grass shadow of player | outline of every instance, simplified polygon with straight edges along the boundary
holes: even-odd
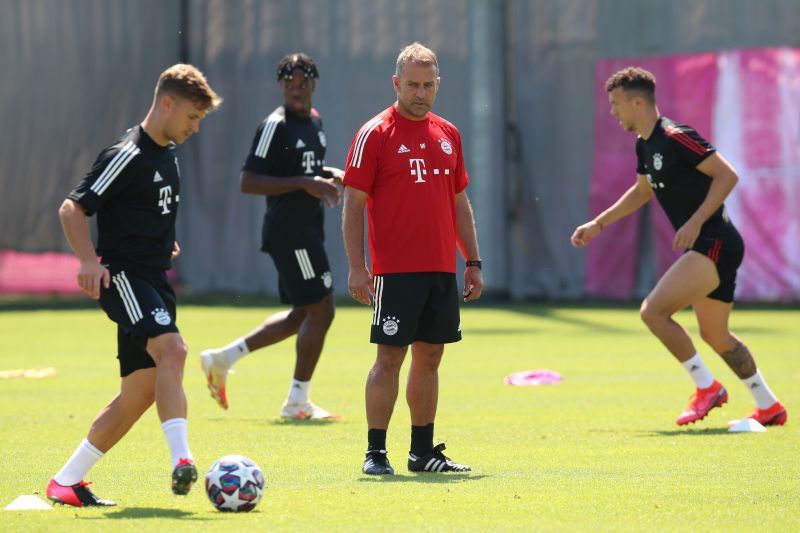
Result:
[[[640,436],[647,437],[658,437],[703,436],[729,434],[728,428],[714,427],[711,428],[690,428],[666,430],[654,430],[642,431]],[[729,433],[733,435],[737,433]]]
[[[179,509],[171,509],[148,507],[129,507],[106,512],[102,516],[94,517],[87,517],[83,519],[135,519],[158,518],[163,518],[187,520],[209,520],[209,517],[195,516],[195,513]]]
[[[266,420],[266,424],[277,426],[326,426],[342,421],[341,416],[336,418],[316,419],[302,419],[298,420],[292,419],[285,419],[281,418]]]
[[[369,476],[365,475],[358,479],[359,482],[376,483],[402,483],[406,482],[439,484],[452,483],[457,483],[473,481],[477,481],[490,476],[481,474],[457,473],[449,473],[445,474],[423,472],[419,473],[400,474],[379,476]]]

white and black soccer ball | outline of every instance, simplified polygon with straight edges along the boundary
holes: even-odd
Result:
[[[205,477],[205,485],[207,494],[211,502],[219,511],[228,512],[248,512],[255,508],[263,496],[265,482],[263,474],[259,466],[251,460],[241,455],[228,455],[219,459],[210,467]]]

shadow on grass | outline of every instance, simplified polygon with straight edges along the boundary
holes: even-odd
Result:
[[[297,426],[301,427],[306,426],[327,426],[341,421],[343,417],[336,417],[338,418],[320,419],[297,420],[291,419],[284,419],[280,418],[276,419],[269,419],[265,421],[267,424],[275,426]]]
[[[671,437],[676,436],[702,436],[728,434],[729,432],[727,428],[710,428],[696,429],[692,428],[667,430],[660,430],[640,431],[640,436],[647,437],[662,437],[667,436]],[[735,435],[737,433],[731,433],[731,435]]]
[[[369,476],[365,475],[358,479],[359,482],[374,483],[402,483],[406,482],[440,484],[465,482],[470,481],[477,481],[490,476],[477,474],[459,473],[435,474],[437,473],[418,473],[420,474],[397,475],[375,476]]]
[[[112,511],[96,517],[85,517],[84,520],[113,519],[123,519],[166,518],[186,520],[210,520],[207,517],[195,516],[195,513],[177,509],[168,509],[145,507],[131,507]]]

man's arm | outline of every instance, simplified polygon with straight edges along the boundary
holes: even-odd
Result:
[[[710,187],[705,199],[692,216],[676,233],[672,246],[674,250],[689,249],[693,246],[703,225],[713,213],[717,211],[737,183],[739,178],[736,172],[727,160],[718,153],[714,153],[701,162],[696,169],[712,178]]]
[[[353,187],[345,187],[342,227],[343,238],[349,266],[348,281],[348,288],[351,295],[356,301],[366,305],[370,305],[370,297],[373,293],[372,284],[372,278],[366,266],[366,259],[364,245],[364,209],[367,199],[367,193]]]
[[[455,202],[457,233],[457,245],[465,261],[479,261],[480,257],[475,227],[473,211],[465,190],[455,195]],[[484,285],[481,268],[476,266],[467,266],[464,273],[464,285],[463,294],[465,302],[479,299],[481,295]]]
[[[339,191],[336,186],[334,178],[324,178],[320,176],[310,176],[276,177],[244,170],[240,176],[240,188],[242,193],[268,196],[285,194],[299,190],[302,190],[314,197],[322,199],[329,208],[335,206],[339,200]]]
[[[87,218],[83,209],[79,204],[71,199],[65,199],[59,210],[59,214],[64,234],[74,254],[80,260],[80,266],[78,274],[78,283],[82,290],[93,299],[98,299],[100,294],[100,283],[102,279],[103,288],[108,288],[110,283],[110,275],[108,270],[99,264],[90,235]]]
[[[584,247],[601,232],[604,227],[632,213],[640,208],[654,197],[654,193],[645,175],[637,174],[637,182],[626,191],[614,204],[599,215],[595,219],[576,228],[570,239],[574,247]]]

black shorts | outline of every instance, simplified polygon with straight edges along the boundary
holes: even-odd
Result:
[[[720,279],[720,285],[714,290],[707,297],[729,303],[733,302],[736,283],[737,270],[743,260],[744,252],[744,243],[739,233],[733,225],[727,224],[721,231],[710,235],[700,235],[691,249],[708,257],[714,262]]]
[[[423,272],[421,273],[402,273],[378,275],[374,277],[374,306],[370,340],[372,343],[399,346],[406,346],[415,341],[420,341],[433,344],[442,344],[460,341],[462,337],[459,310],[459,294],[455,273]]]
[[[111,275],[110,287],[106,289],[101,287],[100,305],[110,319],[117,323],[118,357],[120,364],[120,374],[122,378],[138,369],[155,367],[155,363],[146,350],[147,340],[168,333],[177,333],[176,318],[176,301],[174,292],[167,279],[164,271],[143,272],[138,269],[111,264],[107,266]]]
[[[324,246],[321,241],[306,241],[305,243],[289,248],[272,248],[267,251],[273,260],[279,275],[279,293],[281,303],[300,306],[318,303],[326,296],[333,291],[333,280]]]

